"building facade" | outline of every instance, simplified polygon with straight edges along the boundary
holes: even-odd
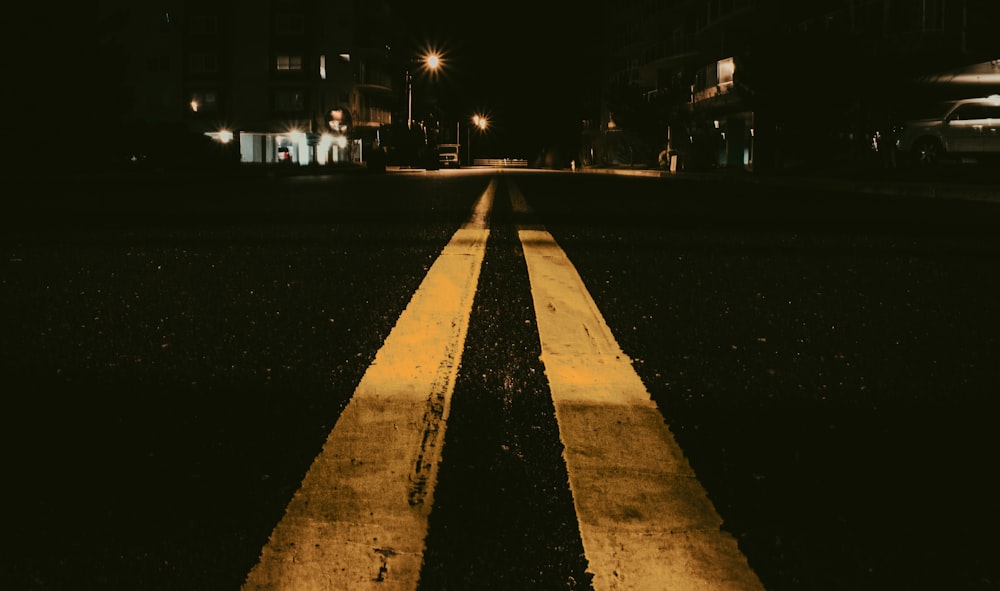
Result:
[[[753,170],[868,157],[878,148],[878,139],[898,119],[919,108],[918,102],[969,92],[988,94],[999,87],[945,84],[948,72],[1000,58],[999,42],[990,29],[1000,16],[1000,4],[989,0],[819,0],[807,3],[790,0],[644,0],[624,3],[612,16],[604,69],[605,88],[600,139],[606,145],[630,144],[631,160],[692,169],[729,167]],[[610,165],[625,163],[621,148],[607,151]],[[633,157],[637,148],[645,153],[642,159]]]
[[[105,51],[120,63],[121,84],[117,98],[120,124],[138,135],[169,128],[207,135],[233,152],[241,162],[313,164],[364,162],[379,145],[381,129],[390,123],[399,98],[399,86],[394,84],[389,35],[390,12],[385,1],[323,0],[172,0],[136,3],[123,0],[101,0],[100,11]]]

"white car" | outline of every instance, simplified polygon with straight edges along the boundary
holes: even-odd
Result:
[[[977,156],[1000,155],[1000,94],[984,98],[966,99],[952,102],[941,117],[909,121],[904,124],[898,134],[895,145],[898,153],[918,165],[927,166],[936,163],[942,155],[972,155]]]

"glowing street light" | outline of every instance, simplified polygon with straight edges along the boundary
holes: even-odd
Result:
[[[488,119],[485,115],[475,114],[471,119],[473,125],[468,127],[467,128],[467,146],[468,156],[467,156],[469,164],[471,165],[473,161],[472,157],[471,142],[471,129],[473,126],[478,128],[480,133],[484,132],[488,126]]]
[[[420,63],[422,68],[434,72],[438,71],[443,66],[443,60],[440,54],[432,51],[421,58]],[[412,75],[407,68],[406,77],[407,89],[408,129],[412,129],[412,98],[413,82]]]

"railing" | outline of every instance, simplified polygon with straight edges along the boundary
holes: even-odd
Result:
[[[733,81],[728,81],[701,90],[695,91],[692,95],[691,103],[696,103],[729,93],[733,88]]]
[[[491,159],[477,158],[473,160],[473,166],[505,167],[527,167],[528,165],[527,160],[523,159],[509,159],[505,158],[501,159]]]

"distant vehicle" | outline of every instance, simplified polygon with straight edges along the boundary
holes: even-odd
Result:
[[[440,144],[438,147],[438,156],[439,162],[442,167],[460,167],[460,161],[459,154],[460,144]]]
[[[290,149],[286,146],[280,146],[277,150],[277,160],[280,162],[292,162]]]
[[[930,166],[946,155],[1000,155],[1000,94],[982,98],[966,99],[952,102],[940,117],[905,122],[896,137],[896,151],[915,165]]]

